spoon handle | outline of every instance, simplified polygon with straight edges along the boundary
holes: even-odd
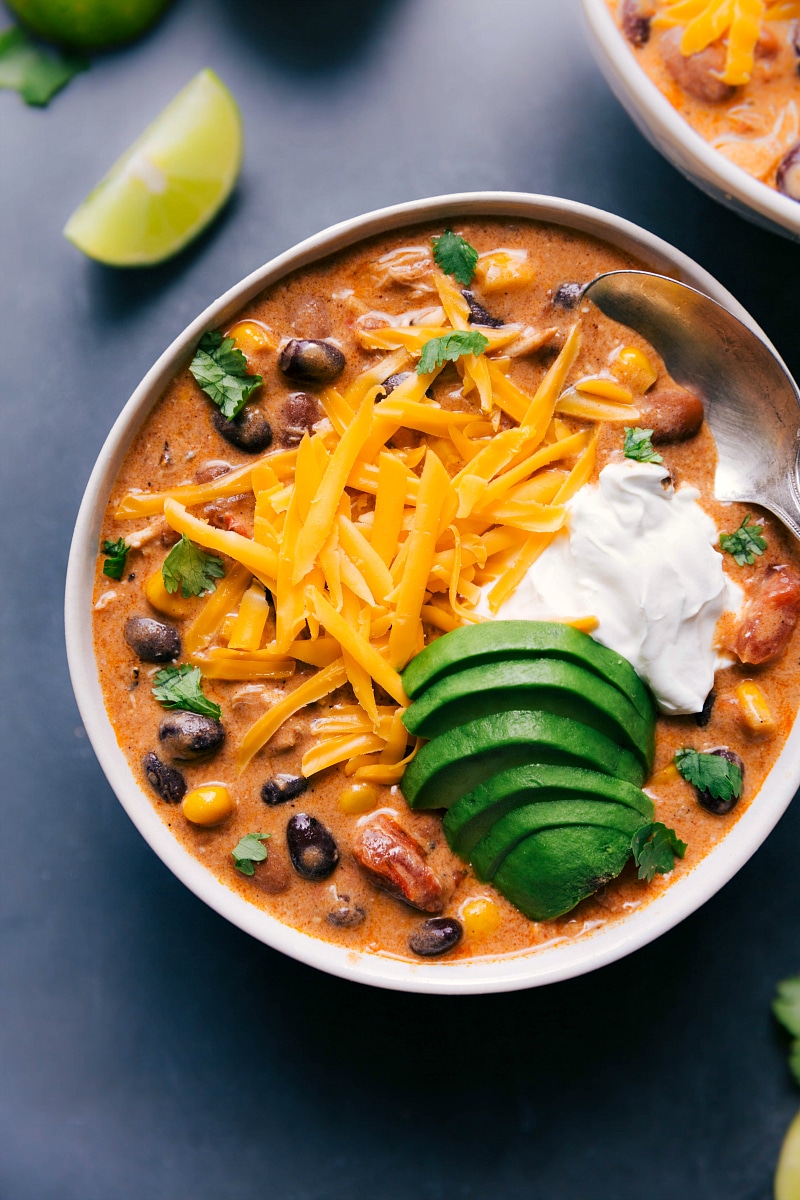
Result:
[[[737,317],[702,293],[676,280],[647,272],[621,271],[600,275],[583,292],[607,316],[639,332],[660,354],[672,378],[699,394],[705,405],[706,418],[715,438],[718,456],[714,490],[719,500],[760,504],[773,513],[800,539],[800,392],[777,354]]]

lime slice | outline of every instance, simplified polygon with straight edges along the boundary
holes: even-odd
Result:
[[[158,263],[178,252],[210,222],[232,192],[239,171],[243,145],[241,116],[232,95],[212,71],[203,70],[176,96],[112,168],[69,219],[63,234],[88,256],[111,266],[142,266]]]
[[[70,47],[91,50],[118,44],[140,36],[159,16],[170,0],[62,0],[7,0],[7,5],[32,30],[47,39]]]
[[[775,1178],[774,1189],[775,1200],[800,1200],[800,1113],[798,1113],[787,1131],[781,1151]]]

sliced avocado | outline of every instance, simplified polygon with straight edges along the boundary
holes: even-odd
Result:
[[[471,860],[477,878],[482,881],[491,881],[507,855],[525,838],[545,829],[589,826],[613,830],[627,835],[629,847],[634,833],[648,822],[634,809],[613,802],[581,799],[573,799],[531,804],[515,810],[499,819],[473,849]]]
[[[578,798],[592,799],[627,805],[640,814],[644,823],[652,821],[654,813],[652,801],[643,791],[631,784],[603,773],[571,766],[557,766],[535,763],[502,771],[456,802],[444,817],[443,827],[450,849],[468,860],[474,847],[497,820],[515,809],[538,802]]]
[[[426,744],[406,769],[400,786],[411,808],[447,808],[493,775],[508,768],[534,763],[573,765],[603,772],[639,786],[644,782],[645,772],[640,760],[597,731],[574,720],[542,712],[512,711],[481,717],[439,736]]]
[[[479,664],[521,658],[550,658],[563,659],[593,672],[625,694],[643,718],[653,719],[653,703],[648,689],[625,658],[597,642],[588,635],[570,626],[553,622],[515,620],[511,621],[490,621],[457,629],[435,640],[411,660],[403,673],[403,685],[408,696],[413,699],[438,679]]]
[[[408,731],[418,736],[435,737],[475,718],[509,710],[537,710],[575,719],[595,729],[637,754],[648,769],[652,766],[655,740],[655,722],[641,717],[630,701],[615,688],[584,668],[562,660],[542,659],[485,663],[437,680],[405,712],[403,719]]]
[[[631,854],[631,840],[626,834],[607,828],[583,826],[545,830],[527,837],[508,854],[494,875],[493,885],[526,916],[535,921],[551,920],[571,910],[574,906],[620,873]]]

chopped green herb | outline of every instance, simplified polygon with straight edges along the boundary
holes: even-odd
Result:
[[[215,580],[224,576],[224,566],[222,560],[203,551],[182,535],[181,540],[172,548],[162,564],[162,577],[166,591],[171,594],[176,592],[180,585],[182,597],[187,598],[216,590]]]
[[[127,555],[132,548],[121,538],[114,542],[105,539],[102,545],[102,553],[107,556],[103,568],[103,574],[115,580],[120,580],[124,574]]]
[[[232,851],[232,855],[237,870],[248,876],[254,875],[254,863],[265,861],[267,857],[267,848],[261,842],[270,837],[269,833],[254,832],[243,836]]]
[[[178,709],[219,719],[221,715],[221,707],[206,697],[202,690],[202,676],[199,668],[188,664],[177,666],[170,666],[155,674],[152,694],[166,709]]]
[[[424,345],[417,369],[418,375],[428,374],[447,361],[454,361],[467,354],[481,355],[489,344],[489,340],[478,331],[455,331],[436,338],[432,338]]]
[[[674,830],[659,822],[655,822],[639,829],[634,835],[632,842],[632,849],[640,880],[651,883],[656,873],[667,874],[673,870],[676,857],[683,858],[688,845],[680,840]]]
[[[43,49],[23,29],[12,27],[0,33],[0,89],[16,90],[28,105],[43,107],[78,73],[88,69],[88,61],[81,57]]]
[[[687,747],[678,751],[674,758],[675,765],[683,778],[702,792],[707,792],[715,799],[726,801],[741,797],[743,782],[742,773],[738,765],[721,755],[701,752]]]
[[[647,463],[663,463],[663,457],[654,450],[652,443],[653,430],[635,427],[624,427],[625,438],[624,443],[624,456],[635,461]]]
[[[432,238],[434,260],[443,272],[453,275],[457,282],[464,286],[468,286],[472,280],[479,255],[477,250],[461,236],[448,229],[443,235]]]
[[[789,1065],[796,1081],[800,1084],[800,976],[793,976],[777,984],[777,994],[772,1006],[773,1012],[777,1020],[782,1024],[792,1037],[789,1059]]]
[[[763,525],[748,524],[751,520],[752,514],[747,514],[739,528],[731,534],[720,534],[719,545],[723,551],[731,554],[739,566],[754,564],[756,556],[762,555],[767,546],[767,540],[761,536],[763,529]]]
[[[224,338],[219,331],[208,331],[201,339],[189,369],[202,390],[219,408],[226,419],[231,420],[240,413],[252,393],[262,382],[262,375],[248,373],[246,357],[241,350],[235,349],[235,338]]]

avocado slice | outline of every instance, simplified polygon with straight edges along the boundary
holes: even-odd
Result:
[[[545,829],[552,829],[587,826],[617,831],[626,835],[630,846],[634,833],[647,823],[641,814],[627,806],[611,802],[582,799],[534,803],[514,810],[498,820],[474,848],[471,857],[472,866],[478,879],[485,882],[491,881],[507,855],[525,838]],[[571,865],[567,861],[563,868],[568,872]]]
[[[585,669],[562,660],[543,659],[485,663],[437,680],[407,710],[402,719],[407,729],[416,736],[436,737],[470,720],[501,711],[532,709],[572,718],[597,730],[638,755],[648,771],[652,765],[655,742],[655,721],[643,719],[627,698],[616,689]]]
[[[409,662],[402,675],[405,691],[412,700],[438,679],[479,664],[522,658],[555,658],[567,661],[591,671],[625,694],[643,718],[652,719],[654,711],[653,702],[646,686],[626,659],[573,627],[555,622],[514,620],[510,621],[490,621],[459,628],[433,641]]]
[[[631,840],[626,833],[602,827],[580,826],[545,830],[527,837],[506,856],[493,878],[493,886],[525,915],[535,921],[551,920],[571,910],[574,906],[620,873],[631,854]]]
[[[604,735],[575,720],[543,712],[511,711],[481,717],[441,735],[424,745],[403,775],[401,789],[411,809],[447,808],[493,775],[505,769],[535,762],[579,766],[603,772],[639,786],[644,782],[645,771],[639,758],[617,745]]]
[[[559,766],[534,763],[502,771],[456,802],[445,815],[443,827],[450,849],[468,860],[473,849],[497,820],[516,809],[543,801],[582,798],[627,805],[641,815],[643,823],[653,821],[654,809],[649,796],[631,784],[603,773],[572,766]]]

